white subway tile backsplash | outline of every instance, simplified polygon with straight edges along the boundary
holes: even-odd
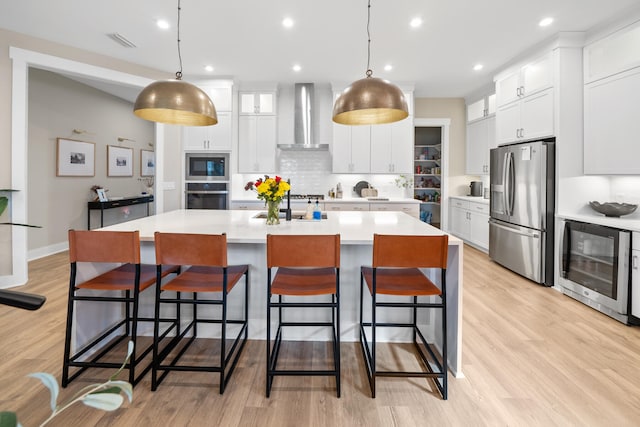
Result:
[[[310,150],[290,151],[283,151],[281,150],[277,159],[279,174],[283,179],[290,179],[292,186],[292,193],[299,194],[327,194],[330,188],[335,185],[332,181],[332,162],[330,153],[327,151],[314,151]]]

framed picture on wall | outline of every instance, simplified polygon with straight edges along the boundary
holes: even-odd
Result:
[[[133,149],[131,148],[107,145],[107,176],[113,177],[115,176],[128,177],[133,176]]]
[[[91,142],[86,142],[61,138],[57,138],[56,162],[57,162],[56,176],[84,177],[95,175],[95,144]]]
[[[144,177],[147,176],[155,176],[155,152],[153,151],[141,149],[140,152],[140,175]]]

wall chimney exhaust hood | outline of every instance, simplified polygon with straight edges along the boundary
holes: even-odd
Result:
[[[296,83],[294,87],[294,144],[279,144],[278,148],[282,150],[328,150],[328,144],[316,144],[314,140],[314,83]]]

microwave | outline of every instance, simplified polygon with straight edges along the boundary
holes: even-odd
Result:
[[[188,181],[229,181],[229,153],[186,153],[185,158],[185,179]]]

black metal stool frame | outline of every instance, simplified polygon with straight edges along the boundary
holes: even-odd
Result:
[[[282,296],[278,294],[278,302],[272,302],[272,293],[271,289],[272,279],[272,272],[270,268],[266,271],[268,276],[267,323],[267,366],[266,397],[270,396],[273,381],[275,376],[335,376],[337,397],[341,397],[340,376],[340,298],[339,289],[340,285],[339,274],[340,269],[336,267],[336,293],[331,295],[331,302],[284,302]],[[334,370],[277,370],[277,362],[281,344],[283,327],[302,327],[311,326],[332,327]],[[283,320],[283,308],[332,308],[332,322],[284,322]],[[278,326],[272,349],[271,338],[271,308],[278,308]]]
[[[176,319],[158,318],[154,324],[154,346],[152,382],[152,388],[154,392],[170,371],[215,372],[220,373],[220,380],[219,393],[223,394],[248,338],[249,268],[244,274],[245,289],[244,304],[244,320],[227,319],[227,300],[228,296],[227,279],[227,267],[220,267],[223,271],[223,287],[221,299],[200,300],[194,292],[191,299],[183,299],[180,292],[176,292],[176,298],[161,298],[162,288],[156,284],[156,294],[155,307],[156,313],[160,313],[161,304],[176,304]],[[197,336],[197,323],[220,324],[221,328],[220,364],[216,366],[181,366],[176,363],[194,341]],[[197,309],[198,305],[220,305],[222,309],[222,319],[203,319],[198,317]],[[238,324],[243,325],[234,339],[228,354],[226,350],[226,333],[228,324]],[[180,328],[181,312],[180,308],[183,304],[192,306],[192,319],[182,332]],[[167,365],[162,363],[168,355],[192,329],[194,333]],[[170,334],[175,329],[177,334],[159,352],[159,342]],[[168,322],[170,325],[161,335],[159,331],[159,324]],[[161,266],[158,266],[158,284],[161,279],[159,275]],[[157,371],[164,371],[158,376]]]
[[[385,377],[414,377],[433,378],[436,386],[445,401],[448,397],[447,382],[447,340],[446,317],[446,269],[441,269],[441,303],[418,303],[418,296],[412,296],[412,302],[377,302],[376,293],[376,277],[377,269],[373,268],[371,311],[372,317],[371,322],[364,322],[363,314],[364,298],[364,275],[361,271],[360,285],[360,341],[371,392],[373,399],[376,395],[376,388],[375,384],[376,376]],[[376,327],[389,327],[412,328],[413,342],[426,371],[376,371]],[[433,351],[417,325],[417,308],[440,308],[442,312],[442,362]],[[412,323],[379,323],[376,319],[376,307],[412,308]],[[422,349],[417,339],[419,337],[438,371],[434,371],[427,356]],[[371,348],[369,345],[364,327],[371,327]]]

